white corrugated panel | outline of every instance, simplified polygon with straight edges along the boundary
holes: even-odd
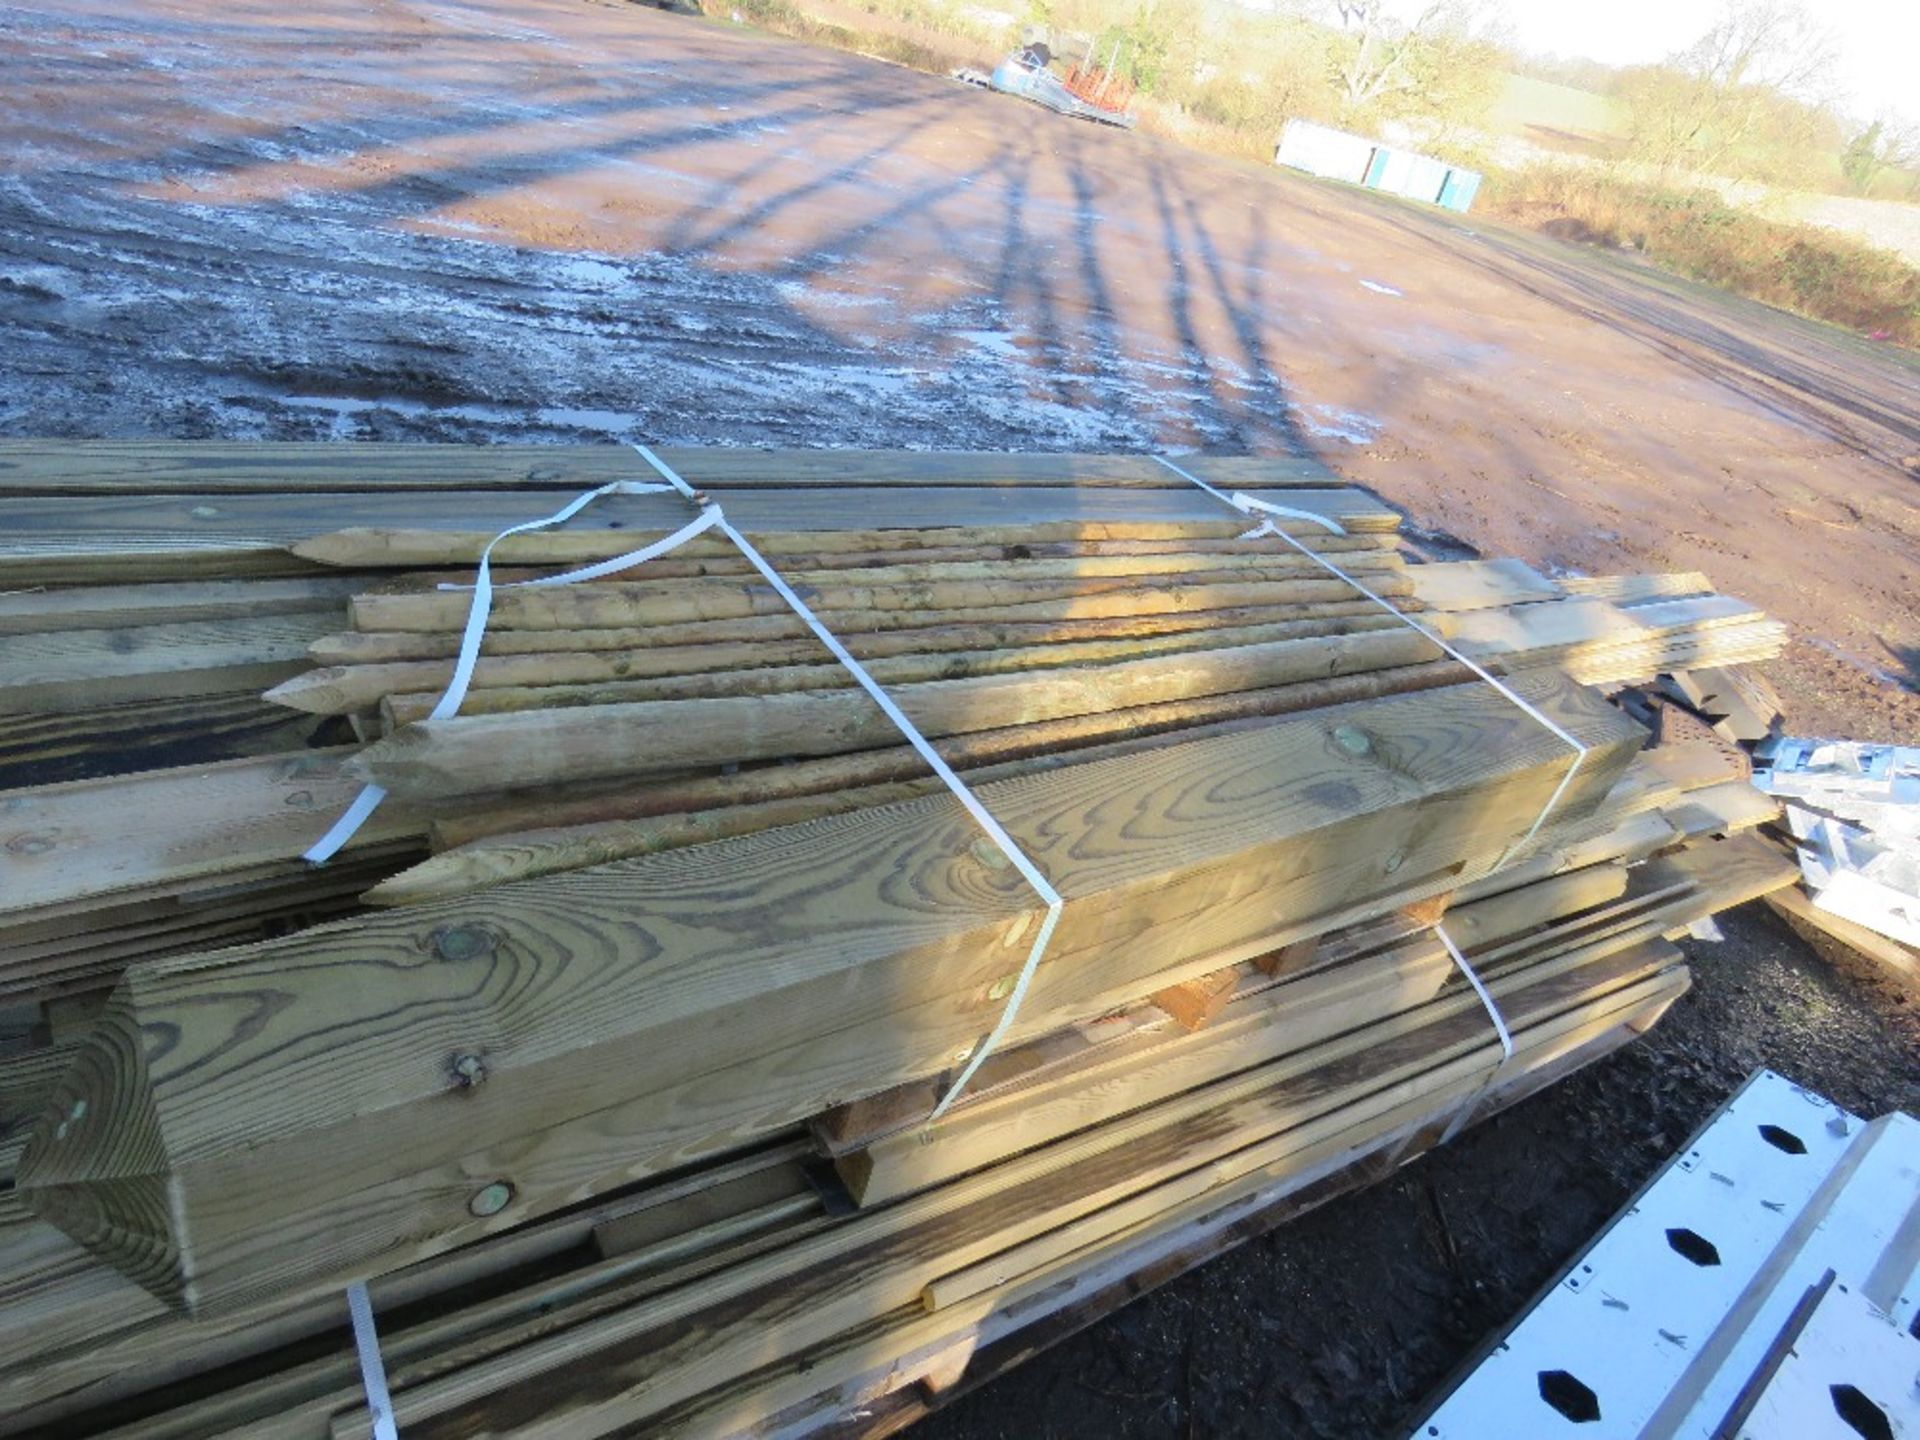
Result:
[[[1289,120],[1284,127],[1276,153],[1276,163],[1326,178],[1363,183],[1375,148],[1373,141],[1301,120]]]
[[[1419,154],[1407,155],[1408,163],[1401,178],[1401,183],[1396,192],[1409,198],[1432,203],[1437,202],[1449,168],[1434,158]]]
[[[1911,1323],[1916,1308],[1915,1269],[1920,1262],[1920,1123],[1898,1114],[1867,1123],[1769,1071],[1756,1075],[1414,1432],[1422,1440],[1544,1440],[1560,1435],[1595,1440],[1705,1440],[1717,1432],[1802,1299],[1827,1270],[1881,1308],[1898,1327]]]

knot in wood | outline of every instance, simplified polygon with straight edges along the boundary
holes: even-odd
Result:
[[[497,1180],[482,1187],[471,1196],[468,1205],[469,1212],[479,1218],[487,1218],[499,1213],[509,1205],[515,1196],[514,1187],[507,1180]]]
[[[1372,740],[1364,731],[1352,725],[1344,724],[1337,727],[1333,733],[1334,740],[1341,749],[1354,756],[1364,756],[1372,750]]]
[[[483,1057],[475,1053],[460,1053],[451,1058],[449,1069],[458,1088],[469,1089],[476,1087],[486,1079],[488,1071]]]
[[[992,870],[1004,870],[1010,867],[1011,861],[1002,849],[990,837],[980,836],[969,845],[969,853],[984,866]]]
[[[494,936],[483,927],[475,925],[457,925],[438,928],[430,935],[430,945],[434,954],[442,960],[457,962],[482,958],[492,953],[496,944]]]

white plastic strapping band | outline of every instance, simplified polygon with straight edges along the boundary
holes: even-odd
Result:
[[[1588,747],[1483,666],[1322,555],[1308,547],[1269,519],[1240,538],[1253,539],[1273,534],[1437,646],[1572,749],[1575,759],[1524,835],[1510,845],[1492,868],[1498,871],[1516,850],[1530,842],[1561,800],[1589,753]],[[1230,497],[1163,456],[1155,455],[1155,459],[1166,468],[1244,513],[1258,510],[1270,515],[1293,515],[1329,525],[1335,524],[1325,518],[1261,501],[1237,492]]]
[[[1324,556],[1305,545],[1274,523],[1274,516],[1292,516],[1332,525],[1325,517],[1260,501],[1242,493],[1226,494],[1165,457],[1153,457],[1167,469],[1243,513],[1262,512],[1269,518],[1240,538],[1251,539],[1275,535],[1401,621],[1464,666],[1574,751],[1573,761],[1524,835],[1510,844],[1487,873],[1500,870],[1518,849],[1530,843],[1563,797],[1589,753],[1588,747],[1481,665]],[[1450,1139],[1515,1050],[1512,1038],[1499,1007],[1442,926],[1434,927],[1454,963],[1478,995],[1492,1022],[1504,1050],[1501,1063],[1463,1107],[1442,1140]]]
[[[700,507],[699,515],[673,534],[625,554],[562,573],[514,583],[527,586],[553,586],[600,578],[667,553],[710,528],[721,531],[860,685],[960,802],[1046,906],[1044,917],[998,1019],[983,1041],[967,1053],[965,1066],[929,1118],[929,1125],[944,1113],[1013,1024],[1058,923],[1064,902],[1050,882],[874,679],[759,552],[725,517],[722,508],[688,483],[643,443],[631,446],[667,482],[666,486],[621,480],[580,495],[552,515],[502,530],[482,551],[454,675],[427,718],[447,719],[456,713],[467,692],[490,613],[493,590],[489,565],[493,548],[507,537],[565,522],[598,497],[612,493],[659,493],[669,487]],[[318,864],[330,858],[357,832],[386,796],[383,787],[369,783],[304,858]],[[465,589],[458,585],[443,585],[441,589]]]
[[[1515,1055],[1516,1047],[1502,1013],[1490,992],[1441,924],[1437,922],[1432,928],[1455,965],[1475,992],[1493,1025],[1502,1049],[1501,1059],[1478,1085],[1471,1090],[1440,1136],[1438,1144],[1447,1144],[1464,1128],[1484,1097]]]
[[[1483,1005],[1497,1033],[1503,1052],[1502,1063],[1513,1059],[1515,1046],[1503,1016],[1490,992],[1445,929],[1444,924],[1436,923],[1432,928],[1453,961]]]
[[[372,1419],[371,1432],[372,1440],[398,1440],[398,1432],[369,1294],[365,1282],[356,1282],[348,1287],[346,1295],[363,1385]]]
[[[664,493],[670,486],[622,480],[580,494],[552,515],[510,527],[496,534],[483,549],[473,586],[442,584],[441,590],[471,589],[472,597],[451,679],[427,717],[438,721],[456,715],[469,689],[492,606],[491,554],[496,546],[511,536],[562,524],[604,495]],[[560,574],[518,582],[504,588],[572,583],[599,578],[634,566],[671,551],[718,523],[719,516],[706,512],[666,537],[624,554]],[[310,863],[325,863],[357,833],[385,798],[386,790],[375,783],[365,786],[334,824],[302,857]]]
[[[1059,920],[1064,901],[1049,881],[893,700],[743,534],[721,516],[718,528],[860,685],[942,781],[1046,906],[1046,913],[996,1024],[980,1044],[972,1049],[961,1072],[929,1117],[928,1125],[939,1119],[964,1089],[975,1072],[1011,1028]],[[656,470],[689,497],[699,499],[697,492],[645,446],[633,446]],[[720,506],[705,500],[707,512],[720,517]]]

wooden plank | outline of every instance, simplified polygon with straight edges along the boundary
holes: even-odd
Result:
[[[0,440],[0,494],[96,496],[107,493],[270,493],[519,488],[588,489],[620,479],[652,480],[658,476],[629,446],[613,444],[535,445],[353,442],[85,441],[59,440]],[[1191,484],[1145,455],[1115,455],[660,446],[655,453],[696,486],[738,488],[948,484],[1186,489]],[[1325,484],[1336,477],[1309,457],[1181,456],[1180,466],[1218,486],[1244,488]]]
[[[756,1372],[653,1421],[651,1430],[662,1437],[700,1435],[743,1402],[759,1417],[752,1434],[783,1440],[818,1435],[836,1440],[872,1440],[896,1434],[929,1411],[922,1392],[901,1387],[921,1365],[959,1343],[973,1356],[958,1393],[968,1393],[1056,1342],[1196,1266],[1330,1199],[1391,1174],[1395,1159],[1430,1147],[1438,1137],[1425,1135],[1417,1103],[1395,1111],[1395,1128],[1375,1127],[1369,1137],[1333,1154],[1324,1149],[1308,1183],[1289,1177],[1235,1203],[1150,1231],[1066,1275],[1056,1273],[1045,1290],[1006,1294],[984,1321],[953,1330],[942,1327],[930,1344],[914,1351],[894,1332],[870,1353],[888,1355],[881,1365],[780,1410],[804,1382],[791,1366]],[[1495,1109],[1625,1044],[1637,1032],[1621,1021],[1488,1092]],[[846,1340],[809,1354],[805,1377],[825,1385],[855,1365],[842,1352],[873,1340],[867,1333],[851,1332]],[[921,1313],[898,1323],[938,1327],[940,1322]],[[1659,1001],[1641,1013],[1656,1013]]]
[[[499,531],[553,511],[554,494],[536,489],[463,493],[420,491],[107,495],[76,507],[68,497],[0,497],[0,579],[13,584],[110,577],[112,583],[237,575],[312,573],[314,563],[362,565],[471,564]],[[1084,538],[1231,538],[1245,529],[1245,519],[1198,490],[925,488],[733,491],[725,496],[728,516],[771,554],[809,552],[839,534],[892,535],[889,545],[946,546],[958,533],[999,543]],[[501,565],[606,558],[678,529],[692,516],[688,503],[675,494],[606,496],[566,527],[509,540],[494,555]],[[1268,492],[1355,530],[1391,531],[1399,516],[1355,490],[1311,488]],[[729,543],[703,535],[684,553],[727,554]],[[316,544],[352,526],[356,537]],[[927,516],[939,515],[944,529],[926,529]]]
[[[0,793],[0,849],[8,855],[7,884],[0,892],[0,914],[17,916],[43,907],[207,878],[268,862],[297,860],[358,792],[359,783],[342,772],[354,750],[344,747],[254,758]],[[424,833],[422,825],[399,805],[384,806],[356,838],[355,845],[374,845]]]
[[[1618,864],[1597,864],[1541,880],[1497,896],[1458,905],[1446,918],[1448,935],[1468,953],[1493,939],[1517,934],[1561,916],[1613,901],[1625,894],[1629,878],[1626,866]]]
[[[19,1172],[27,1202],[66,1221],[175,1302],[217,1307],[269,1289],[434,1251],[657,1167],[686,1162],[854,1094],[936,1071],[1000,1013],[992,990],[1016,965],[1036,902],[952,800],[930,799],[535,881],[213,956],[134,967],[63,1095],[86,1106],[64,1137],[36,1136]],[[1182,956],[1212,969],[1322,929],[1387,886],[1469,880],[1530,824],[1566,771],[1565,745],[1498,695],[1479,684],[1293,718],[1257,730],[981,788],[981,797],[1069,900],[1009,1044],[1138,995]],[[1643,735],[1613,708],[1553,677],[1534,674],[1515,685],[1593,750],[1562,804],[1575,816],[1601,800]],[[448,1124],[448,1055],[479,1046],[493,1076]],[[469,1211],[476,1165],[493,1171],[513,1141],[508,1213],[478,1221]],[[444,1043],[400,1052],[380,1038],[426,1014]],[[175,1048],[152,1058],[122,1038],[152,1024],[178,1028]],[[269,1024],[252,1019],[262,985],[283,997]],[[115,1156],[168,1155],[173,1173],[147,1159],[133,1176]],[[117,1236],[137,1233],[147,1261],[124,1255]],[[739,966],[741,935],[757,936],[751,970]],[[175,1216],[194,1243],[174,1244]]]
[[[1744,779],[1735,778],[1689,792],[1673,805],[1664,808],[1663,815],[1690,838],[1705,835],[1727,836],[1777,821],[1781,815],[1779,802]]]
[[[1318,954],[1321,942],[1318,936],[1307,938],[1279,948],[1255,960],[1255,965],[1265,973],[1277,979],[1304,969],[1311,965]]]
[[[547,657],[521,656],[478,662],[460,714],[489,714],[565,706],[844,688],[849,674],[836,662],[775,666],[751,670],[631,679],[626,673],[673,665],[670,651],[604,656],[594,652],[569,652]],[[1066,667],[1297,639],[1396,629],[1401,622],[1383,616],[1293,620],[1253,626],[1124,640],[1081,642],[1042,647],[899,654],[864,663],[869,674],[884,686]],[[430,679],[410,665],[333,668],[309,672],[270,691],[265,699],[306,710],[338,713],[378,702],[383,720],[394,727],[428,718],[451,675],[451,666],[429,663],[427,670],[446,672]],[[539,684],[507,684],[515,674],[535,674]],[[576,682],[555,679],[569,674],[584,677]],[[817,661],[820,650],[804,658]]]
[[[1499,560],[1432,563],[1409,567],[1408,573],[1414,596],[1437,610],[1466,611],[1563,598],[1565,593],[1557,584],[1516,558]]]
[[[1185,700],[932,740],[934,750],[961,772],[1019,763],[1053,756],[1059,766],[1159,746],[1174,734],[1191,739],[1243,730],[1275,716],[1462,683],[1472,675],[1466,667],[1450,661],[1192,700]],[[476,797],[466,813],[437,817],[432,831],[435,848],[444,851],[487,837],[564,827],[578,829],[611,821],[647,819],[804,795],[846,795],[854,788],[926,778],[927,766],[917,750],[904,744],[855,753],[746,768],[722,775],[703,770],[652,779],[646,787],[588,793],[572,799],[564,795]]]
[[[98,629],[80,629],[0,636],[0,711],[68,711],[148,699],[192,697],[274,685],[307,669],[306,652],[311,643],[337,628],[338,614],[280,614]]]
[[[620,652],[635,656],[636,674],[678,673],[808,662],[820,654],[818,639],[799,627],[768,625],[769,616],[752,621],[691,623],[680,627],[604,627],[556,630],[488,630],[479,653],[484,657]],[[924,617],[930,623],[876,630],[871,616],[835,614],[835,633],[860,660],[930,650],[972,650],[1171,636],[1218,628],[1258,626],[1273,620],[1272,608],[1243,607],[1194,612],[1172,612],[1098,619],[1078,618],[1050,621],[989,621],[955,625],[934,614]],[[350,631],[324,637],[309,649],[316,664],[346,666],[442,660],[458,654],[459,636],[456,632]],[[1339,619],[1356,630],[1402,623],[1380,613],[1372,601],[1357,599],[1291,607],[1284,613],[1314,620]]]
[[[1153,1004],[1167,1014],[1181,1030],[1191,1033],[1204,1028],[1225,1009],[1240,980],[1240,971],[1228,968],[1156,991],[1150,997]]]
[[[398,905],[445,899],[493,886],[946,792],[946,786],[912,747],[897,746],[822,759],[801,760],[641,787],[635,791],[571,802],[529,801],[514,810],[484,812],[485,838],[455,844],[474,817],[451,817],[432,826],[437,854],[382,880],[365,894],[367,904]],[[929,743],[971,786],[1146,751],[1168,743],[1172,731],[1184,742],[1243,730],[1273,717],[1462,680],[1465,667],[1434,665],[1271,687],[1226,696],[1127,708],[1059,721],[936,739]],[[554,827],[555,810],[599,811],[614,818]],[[495,834],[501,815],[528,812],[534,829]]]
[[[1782,721],[1782,706],[1778,696],[1762,677],[1750,671],[1720,667],[1709,667],[1674,673],[1663,683],[1692,709],[1709,718],[1718,734],[1731,741],[1752,744],[1778,732]]]
[[[296,751],[315,741],[328,722],[263,702],[257,690],[181,699],[158,699],[107,706],[77,714],[0,714],[0,786],[23,787],[72,782],[177,766]]]
[[[1462,614],[1455,632],[1456,641],[1467,653],[1519,657],[1548,647],[1645,645],[1665,631],[1684,627],[1690,631],[1763,619],[1762,612],[1731,596],[1711,595],[1688,599],[1651,601],[1631,607],[1593,598],[1552,601]]]
[[[976,1349],[960,1393],[968,1393],[1060,1340],[1192,1268],[1352,1188],[1373,1183],[1439,1142],[1442,1130],[1407,1106],[1399,1125],[1358,1146],[1344,1166],[1296,1191],[1288,1181],[1250,1201],[1245,1212],[1230,1206],[1189,1222],[1163,1246],[1144,1241],[1088,1274],[1084,1287],[1063,1279],[1038,1295],[1010,1295],[983,1325],[961,1332]],[[831,1440],[873,1440],[898,1433],[929,1410],[919,1397],[892,1385],[883,1373],[871,1372],[772,1416],[763,1433],[789,1440],[818,1435]],[[1476,1122],[1620,1048],[1645,1030],[1680,993],[1679,989],[1489,1088],[1473,1115]],[[662,1436],[696,1434],[718,1405],[734,1400],[735,1392],[765,1381],[763,1372],[660,1420],[653,1429]],[[831,1351],[810,1355],[809,1373],[824,1382],[836,1373]],[[915,1362],[915,1352],[897,1353],[891,1364],[905,1368]]]
[[[1785,918],[1813,929],[1878,965],[1890,976],[1920,989],[1920,955],[1893,939],[1819,907],[1798,886],[1788,885],[1766,895],[1767,903]]]
[[[303,613],[344,614],[346,601],[363,583],[350,576],[324,575],[310,578],[169,584],[42,587],[0,593],[0,636],[75,630],[107,630],[132,625],[154,625]]]
[[[409,1435],[432,1437],[464,1434],[480,1413],[504,1428],[531,1419],[536,1404],[546,1424],[572,1426],[580,1434],[633,1425],[777,1355],[798,1354],[915,1299],[929,1279],[1104,1210],[1111,1222],[1132,1218],[1107,1208],[1181,1175],[1198,1176],[1209,1206],[1233,1198],[1232,1186],[1269,1167],[1288,1175],[1322,1142],[1339,1153],[1356,1123],[1378,1122],[1411,1100],[1428,1107],[1453,1084],[1478,1082],[1492,1069],[1483,1028],[1451,1044],[1405,1042],[1412,1060],[1392,1046],[1374,1046],[1348,1063],[1305,1073],[1293,1086],[1266,1091],[1259,1121],[1249,1103],[1245,1121],[1275,1139],[1270,1145],[1247,1147],[1245,1130],[1225,1118],[1233,1102],[1199,1114],[1157,1146],[1121,1149],[1110,1142],[1079,1166],[1060,1166],[1026,1186],[1000,1187],[992,1204],[966,1207],[945,1196],[936,1215],[861,1249],[859,1261],[810,1266],[798,1254],[776,1257],[780,1282],[748,1288],[749,1275],[728,1274],[726,1293],[714,1283],[704,1310],[663,1330],[659,1307],[637,1306],[595,1337],[578,1328],[460,1373],[395,1392],[396,1419]],[[1594,1022],[1580,1009],[1570,1018],[1529,1018],[1519,1027],[1529,1047],[1563,1041]],[[596,1383],[562,1393],[528,1382],[562,1361],[578,1367],[591,1354]],[[1338,1079],[1354,1073],[1373,1076],[1374,1091],[1350,1108]],[[335,1436],[353,1434],[363,1415],[351,1412],[336,1418]],[[1045,1267],[1012,1288],[1019,1293],[1060,1271]],[[878,1213],[897,1225],[913,1206]],[[1621,1008],[1638,1007],[1642,992],[1633,989]],[[841,1242],[827,1235],[815,1244],[822,1251]],[[1111,1246],[1119,1237],[1109,1235],[1092,1243]],[[1678,982],[1652,981],[1662,991]]]
[[[1008,579],[939,586],[818,587],[810,605],[830,629],[879,630],[1031,620],[1106,619],[1152,614],[1321,605],[1351,601],[1354,592],[1347,582],[1300,567],[1247,578],[1178,577],[1151,584],[1129,577],[1020,584]],[[503,631],[670,627],[716,622],[789,619],[792,607],[771,587],[756,581],[602,581],[582,586],[517,589],[498,594],[489,615],[489,627]],[[350,607],[356,627],[366,630],[458,631],[471,609],[468,597],[446,592],[359,595]],[[1389,556],[1357,568],[1377,592],[1398,597],[1410,588]],[[785,638],[792,626],[762,626],[760,638]]]
[[[0,1311],[0,1434],[27,1434],[112,1405],[171,1387],[229,1364],[241,1364],[275,1349],[333,1331],[335,1344],[322,1360],[274,1370],[265,1382],[263,1414],[273,1415],[292,1398],[360,1382],[337,1293],[291,1304],[277,1299],[219,1322],[193,1322],[161,1310],[150,1297],[94,1262],[63,1278],[50,1275],[31,1308],[43,1319],[39,1328],[10,1328],[8,1311]],[[646,1270],[644,1254],[553,1272],[556,1258],[591,1252],[596,1230],[628,1214],[677,1205],[711,1187],[771,1169],[783,1169],[807,1155],[806,1142],[789,1137],[677,1179],[657,1183],[517,1230],[407,1270],[372,1278],[369,1288],[376,1314],[384,1318],[383,1349],[393,1362],[485,1326],[495,1314],[559,1303],[619,1275]],[[200,1440],[221,1423],[202,1411],[182,1428],[146,1419],[128,1427],[145,1440],[165,1433]],[[396,1330],[393,1314],[445,1295],[454,1299],[427,1322]],[[63,1236],[27,1217],[42,1251],[51,1243],[69,1260],[75,1252]],[[31,1257],[13,1247],[0,1252],[0,1275],[31,1268]],[[326,1413],[353,1399],[327,1403],[295,1434],[324,1434]],[[532,1275],[501,1297],[493,1296],[502,1276]]]
[[[1208,1037],[1207,1043],[1234,1044],[1241,1027],[1280,1003],[1310,1025],[1317,1006],[1334,1007],[1339,997],[1400,990],[1431,995],[1452,972],[1453,960],[1431,936],[1393,916],[1317,936],[1256,958],[1244,968],[1223,1030]],[[944,1123],[953,1127],[977,1110],[1081,1072],[1083,1066],[1128,1068],[1136,1055],[1166,1040],[1169,1021],[1148,1003],[996,1053],[982,1066]],[[1493,900],[1460,906],[1452,923],[1463,947],[1474,952],[1622,895],[1627,876],[1624,867],[1609,865],[1568,877],[1544,880]],[[936,1077],[869,1096],[815,1118],[810,1128],[830,1155],[840,1157],[923,1123],[942,1097],[948,1077]],[[1498,958],[1507,963],[1554,941],[1545,935],[1525,946],[1504,948]],[[1648,898],[1653,904],[1676,892],[1656,888]],[[1303,959],[1279,963],[1274,959],[1298,951]],[[1294,983],[1275,988],[1273,981],[1290,977]]]
[[[862,1205],[881,1204],[1111,1117],[1324,1042],[1348,1030],[1388,1036],[1395,1018],[1433,999],[1456,975],[1451,958],[1435,940],[1425,937],[1391,951],[1237,999],[1225,1017],[1197,1035],[1172,1026],[1140,1031],[1086,1054],[1077,1062],[960,1105],[934,1126],[899,1131],[835,1161],[849,1189]],[[1512,946],[1497,966],[1474,961],[1498,1002],[1576,966],[1589,967],[1648,941],[1644,926],[1586,942],[1578,933],[1515,952]],[[1472,1000],[1455,985],[1457,999]]]
[[[897,743],[899,730],[863,691],[844,689],[759,696],[629,703],[422,721],[369,748],[350,765],[354,773],[399,795],[418,798],[550,785],[587,776],[599,780],[695,765],[842,753]],[[1091,669],[904,684],[890,688],[890,697],[928,739],[1424,663],[1440,658],[1440,648],[1412,630],[1392,630],[1345,637],[1320,637],[1119,662]]]
[[[468,564],[499,530],[552,512],[556,497],[539,490],[501,490],[482,493],[417,492],[101,496],[78,508],[66,499],[0,498],[0,557],[112,544],[141,548],[204,545],[283,547],[344,528],[404,528],[445,537],[473,537],[463,554]],[[1170,491],[1020,489],[1004,491],[918,486],[897,491],[821,490],[718,492],[734,525],[751,534],[827,537],[839,532],[900,532],[891,543],[908,549],[948,545],[954,531],[1006,530],[1003,543],[1019,543],[1019,532],[1060,526],[1097,536],[1103,527],[1139,528],[1146,533],[1108,538],[1230,538],[1246,529],[1245,518],[1191,487]],[[499,546],[494,557],[502,565],[573,559],[588,552],[569,547],[590,542],[603,556],[611,539],[619,552],[681,528],[693,514],[685,499],[668,493],[605,496],[562,528]],[[1275,492],[1274,500],[1338,520],[1350,529],[1392,527],[1398,516],[1354,489],[1328,488]]]
[[[1701,572],[1590,577],[1573,576],[1561,577],[1557,582],[1566,593],[1622,602],[1671,597],[1696,596],[1712,593],[1714,587],[1708,576]]]
[[[0,1057],[0,1184],[9,1183],[31,1127],[52,1093],[54,1083],[73,1058],[74,1045],[51,1045],[21,1054]]]
[[[524,1316],[556,1307],[547,1319],[501,1330],[491,1316],[506,1319],[513,1311],[494,1301],[472,1305],[421,1324],[389,1325],[383,1329],[383,1347],[396,1383],[407,1384],[447,1371],[455,1356],[471,1360],[513,1345],[515,1329],[526,1338],[577,1324],[597,1313],[613,1318],[619,1308],[656,1295],[667,1296],[672,1289],[647,1280],[625,1282],[620,1292],[608,1297],[606,1266],[595,1266],[553,1285],[540,1282],[516,1297],[501,1297],[507,1306],[518,1304]],[[143,1421],[137,1433],[145,1437],[205,1434],[233,1423],[251,1410],[261,1419],[245,1433],[267,1438],[312,1434],[289,1420],[294,1412],[325,1415],[359,1398],[350,1353],[340,1353],[339,1344],[320,1370],[308,1365],[309,1389],[287,1389],[274,1380],[249,1388],[259,1398],[249,1402],[242,1391],[207,1405],[195,1404]],[[688,1284],[665,1303],[700,1305],[698,1278],[690,1275]],[[825,1242],[842,1249],[859,1243],[859,1236],[849,1230],[842,1238]],[[329,1400],[324,1389],[330,1375],[332,1386],[345,1387],[339,1399]],[[442,1350],[451,1345],[453,1354],[440,1358],[430,1349],[437,1334]],[[1024,1173],[1031,1177],[1048,1169],[1043,1161],[1039,1168],[1027,1162]],[[856,1216],[844,1224],[866,1228],[873,1222]],[[770,1253],[766,1264],[781,1268],[780,1255]],[[971,1187],[976,1194],[990,1193],[990,1183]],[[376,1303],[387,1309],[376,1286]]]
[[[1768,896],[1795,883],[1799,877],[1798,865],[1776,845],[1750,833],[1733,838],[1696,845],[1648,863],[1644,869],[1650,881],[1676,879],[1693,883],[1711,896],[1712,903],[1706,913],[1713,913]],[[1664,932],[1672,939],[1684,933],[1689,926],[1683,922]]]
[[[1485,1074],[1484,1029],[1456,1016],[1440,1041],[1426,1031],[1391,1046],[1344,1040],[1296,1061],[1285,1083],[1270,1075],[1183,1097],[1154,1113],[1130,1117],[1046,1151],[1034,1152],[902,1206],[868,1213],[720,1277],[702,1293],[666,1294],[604,1313],[588,1332],[570,1326],[575,1355],[645,1336],[653,1327],[737,1295],[754,1304],[756,1290],[784,1287],[819,1265],[863,1279],[894,1257],[918,1255],[921,1266],[938,1266],[924,1255],[928,1228],[970,1227],[982,1254],[1076,1217],[1191,1168],[1244,1149],[1247,1139],[1317,1119],[1323,1136],[1352,1123],[1345,1086],[1359,1073],[1381,1078],[1425,1072],[1450,1060],[1456,1075]],[[560,1353],[561,1336],[551,1336],[498,1355],[493,1363],[413,1388],[412,1411],[428,1413],[460,1396],[499,1390],[507,1367],[524,1378],[536,1375]],[[1249,1133],[1227,1119],[1229,1111],[1254,1125]]]

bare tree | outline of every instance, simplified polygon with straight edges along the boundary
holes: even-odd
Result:
[[[1832,34],[1813,19],[1802,0],[1727,0],[1720,19],[1701,39],[1663,65],[1633,72],[1620,89],[1629,111],[1630,144],[1639,157],[1664,169],[1735,174],[1753,169],[1751,150],[1764,136],[1778,150],[1807,145],[1821,122],[1821,106],[1835,64]]]
[[[1413,88],[1418,83],[1413,64],[1426,33],[1439,21],[1446,8],[1445,0],[1435,0],[1408,22],[1395,22],[1386,12],[1385,0],[1335,0],[1334,9],[1341,27],[1354,42],[1336,62],[1335,75],[1345,107],[1355,110],[1367,107],[1388,94]]]
[[[1722,90],[1736,91],[1746,87],[1765,87],[1808,102],[1822,101],[1837,56],[1832,32],[1815,20],[1803,0],[1726,0],[1719,20],[1699,41],[1674,57],[1675,67]]]

